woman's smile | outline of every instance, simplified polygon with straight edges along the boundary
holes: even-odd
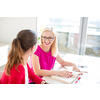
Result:
[[[49,43],[43,42],[47,45],[51,44],[50,43],[49,41]]]

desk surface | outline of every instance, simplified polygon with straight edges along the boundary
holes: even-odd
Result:
[[[5,43],[0,43],[0,47],[8,45],[10,45]]]
[[[84,65],[88,66],[88,73],[83,73],[83,75],[81,75],[81,80],[77,82],[79,83],[76,84],[100,84],[100,73],[99,75],[100,71],[100,65],[99,61],[100,63],[100,58],[99,57],[95,57],[85,56],[80,55],[66,54],[63,58],[64,60],[75,63],[77,65]],[[50,77],[43,77],[43,79],[45,79],[48,83],[53,84],[64,84],[62,83],[54,80]],[[53,70],[58,70],[61,66],[61,65],[57,63],[56,66],[54,66]]]
[[[87,80],[89,79],[89,77],[88,73],[82,73],[85,75],[80,75],[81,79],[77,82],[77,84],[90,84],[91,81]],[[43,79],[44,79],[50,84],[65,84],[63,83],[62,83],[53,79],[50,77],[43,77]],[[71,84],[76,84],[75,82],[77,79]]]
[[[4,43],[0,43],[0,67],[1,67],[6,64],[7,60],[8,52],[8,48],[9,44]]]

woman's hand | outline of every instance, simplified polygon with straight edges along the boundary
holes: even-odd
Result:
[[[66,70],[61,70],[63,71],[58,71],[58,74],[57,75],[68,78],[72,76],[73,76],[72,72],[70,72]]]
[[[81,76],[82,75],[84,74],[79,70],[75,64],[73,64],[73,71],[81,72]]]
[[[50,84],[44,81],[41,81],[41,84]]]

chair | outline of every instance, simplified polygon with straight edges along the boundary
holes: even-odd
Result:
[[[1,79],[3,72],[0,72],[0,79]],[[0,83],[1,85],[1,81]]]

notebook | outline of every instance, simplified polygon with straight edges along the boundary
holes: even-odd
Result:
[[[58,76],[51,76],[51,78],[57,81],[61,82],[65,84],[72,84],[80,74],[80,72],[71,71],[69,72],[72,72],[73,76],[69,78]]]

